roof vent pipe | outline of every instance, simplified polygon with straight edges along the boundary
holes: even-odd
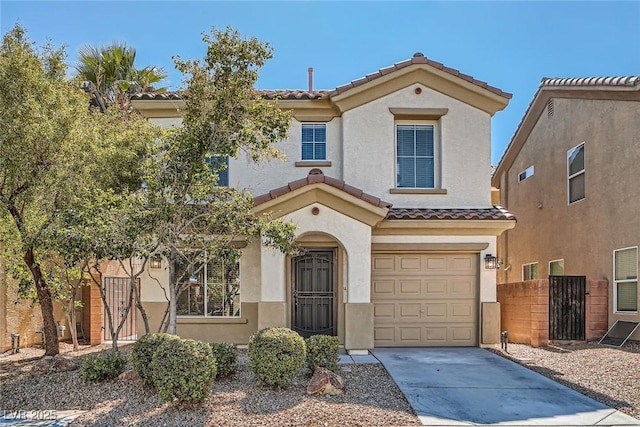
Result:
[[[311,92],[313,91],[313,69],[314,68],[310,67],[308,69],[308,91]]]

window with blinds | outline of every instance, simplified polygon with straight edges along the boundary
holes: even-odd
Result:
[[[559,276],[564,275],[564,261],[565,260],[562,259],[558,260],[550,261],[549,266],[549,274],[552,275],[557,275]]]
[[[434,125],[423,124],[419,125],[396,125],[396,172],[397,180],[396,184],[398,188],[435,188],[436,167],[435,162],[435,150]]]
[[[522,269],[523,273],[522,275],[523,277],[523,281],[531,280],[535,280],[538,279],[538,263],[536,262],[537,263],[524,264]]]
[[[637,312],[638,302],[637,288],[638,282],[638,247],[614,250],[614,276],[616,295],[616,312]]]
[[[314,123],[316,124],[302,124],[302,151],[301,160],[327,160],[326,151],[326,124]]]
[[[568,200],[569,204],[576,202],[585,198],[585,144],[583,143],[568,151],[567,157],[568,179]]]

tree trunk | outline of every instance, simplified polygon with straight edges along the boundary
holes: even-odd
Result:
[[[150,334],[150,329],[148,317],[145,309],[141,302],[140,293],[137,286],[137,277],[134,278],[135,284],[133,285],[134,291],[134,295],[137,308],[142,318],[145,330],[145,335]]]
[[[177,304],[177,289],[178,287],[176,283],[175,267],[173,262],[169,262],[169,275],[170,279],[169,288],[170,293],[169,308],[169,321],[167,331],[168,334],[176,335]]]
[[[42,314],[44,330],[45,352],[45,356],[54,356],[59,354],[59,345],[57,333],[57,327],[53,312],[53,304],[51,294],[42,273],[40,266],[35,260],[33,248],[28,248],[24,256],[24,260],[28,267],[33,277]]]

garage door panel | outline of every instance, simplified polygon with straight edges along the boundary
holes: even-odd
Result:
[[[376,319],[393,319],[396,317],[395,303],[375,303],[374,306],[374,323]]]
[[[372,301],[374,305],[374,336],[376,346],[477,346],[478,334],[477,303],[478,287],[478,254],[437,254],[423,253],[421,254],[374,254],[372,273]]]
[[[399,315],[402,320],[409,319],[411,320],[420,319],[421,315],[421,303],[399,303]]]
[[[379,255],[373,258],[372,266],[374,274],[378,273],[391,272],[395,271],[395,256],[391,255],[386,256],[382,255]]]
[[[373,283],[373,292],[374,296],[385,296],[383,295],[391,296],[395,295],[395,280],[374,280]]]
[[[432,319],[445,320],[447,316],[447,304],[443,302],[443,303],[424,303],[425,309],[425,319]]]
[[[396,262],[397,267],[396,272],[405,273],[409,273],[409,274],[422,271],[421,262],[421,257],[418,255],[401,255],[396,257],[397,263]]]
[[[414,297],[421,294],[422,281],[419,279],[410,279],[408,280],[400,280],[399,283],[399,288],[398,288],[400,296],[404,296],[408,295],[409,296]]]

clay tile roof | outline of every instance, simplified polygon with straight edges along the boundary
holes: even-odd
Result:
[[[271,100],[277,98],[285,100],[299,100],[322,99],[328,98],[328,91],[321,90],[317,91],[291,90],[263,90],[259,92],[263,98]]]
[[[429,59],[419,52],[416,52],[411,59],[395,63],[393,66],[383,68],[373,73],[368,74],[363,78],[357,79],[347,84],[340,86],[329,92],[329,96],[338,95],[348,90],[395,71],[416,64],[426,64],[460,78],[496,94],[510,99],[512,95],[497,88],[489,85],[485,81],[478,80],[469,75],[462,74],[459,70],[444,66],[443,64]]]
[[[512,95],[497,88],[489,85],[485,81],[478,80],[469,75],[463,74],[459,70],[445,66],[441,63],[427,58],[422,53],[418,52],[409,59],[395,63],[394,65],[384,68],[331,90],[321,90],[311,91],[291,89],[275,90],[261,90],[257,92],[265,99],[271,100],[278,98],[284,100],[307,100],[326,99],[332,96],[340,94],[348,90],[366,83],[393,72],[415,64],[425,64],[460,78],[500,96],[511,99]],[[145,93],[135,94],[131,96],[131,100],[181,100],[180,96],[175,92],[167,92],[163,93]]]
[[[365,193],[360,190],[345,184],[345,182],[331,177],[326,177],[320,169],[315,168],[310,170],[307,177],[290,183],[285,186],[275,189],[266,194],[261,195],[254,198],[254,205],[256,206],[308,185],[318,183],[324,183],[333,187],[340,189],[353,196],[361,199],[377,207],[391,208],[392,204],[381,200],[374,196]]]
[[[150,92],[146,92],[144,93],[140,93],[131,95],[130,99],[133,100],[181,100],[180,96],[175,92],[164,92],[160,93]]]
[[[619,77],[599,77],[577,78],[543,78],[539,87],[575,86],[619,86],[630,87],[640,85],[640,76],[621,76]]]
[[[500,206],[495,206],[491,208],[394,208],[390,209],[386,217],[387,220],[511,220],[516,221],[515,216],[505,209]]]

